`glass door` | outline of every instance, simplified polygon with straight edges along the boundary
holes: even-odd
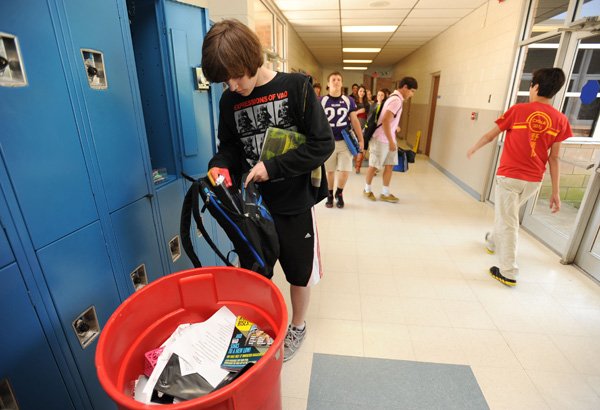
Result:
[[[523,226],[560,254],[564,252],[577,226],[576,222],[584,196],[595,176],[595,153],[600,147],[600,127],[596,127],[600,106],[600,93],[590,104],[585,104],[580,100],[582,88],[588,83],[600,80],[600,35],[584,31],[574,32],[565,48],[563,68],[567,77],[566,91],[556,97],[554,102],[569,119],[575,137],[563,142],[560,157],[560,195],[562,204],[561,211],[557,214],[551,214],[549,206],[549,200],[551,193],[551,182],[549,170],[545,173],[541,188],[536,197],[529,201],[523,220]]]
[[[600,196],[596,195],[595,203],[593,207],[593,212],[583,236],[583,238],[577,254],[575,258],[575,263],[585,271],[592,275],[598,280],[600,280]],[[597,175],[598,183],[600,183],[600,164],[595,170]]]

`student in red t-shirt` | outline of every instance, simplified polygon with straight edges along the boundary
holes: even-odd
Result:
[[[490,275],[507,286],[516,286],[519,269],[516,262],[520,207],[539,190],[546,166],[549,162],[552,187],[552,193],[549,204],[553,214],[559,212],[561,204],[559,193],[559,153],[562,141],[573,136],[567,117],[551,106],[551,98],[558,92],[565,82],[565,73],[559,68],[544,68],[534,71],[529,91],[529,103],[516,104],[495,121],[497,125],[481,137],[466,153],[469,159],[478,149],[491,142],[502,132],[506,131],[504,145],[496,178],[494,231],[484,235],[489,254],[498,251],[499,267],[492,266],[489,271]]]

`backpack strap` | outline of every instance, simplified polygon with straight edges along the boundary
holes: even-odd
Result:
[[[195,268],[203,266],[194,250],[191,240],[190,232],[191,226],[191,218],[192,214],[197,226],[197,227],[208,244],[211,248],[227,266],[233,266],[226,256],[223,255],[210,237],[204,225],[200,214],[199,203],[200,186],[199,182],[182,172],[182,176],[186,179],[192,182],[192,184],[185,196],[182,207],[180,223],[180,236],[184,250]],[[203,205],[202,212],[207,208]]]
[[[396,97],[398,98],[400,97],[396,94],[390,94],[390,95],[380,106],[377,115],[378,113],[377,120],[377,127],[381,126],[381,123],[379,123],[380,115],[380,113],[383,108],[383,106],[387,100],[392,97]],[[395,119],[396,117],[402,108],[402,105],[398,110],[398,111],[393,115]]]

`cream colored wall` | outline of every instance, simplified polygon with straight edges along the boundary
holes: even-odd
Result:
[[[319,82],[320,78],[322,78],[322,70],[317,61],[295,31],[288,22],[287,26],[288,30],[287,70],[288,72],[293,70],[297,71],[302,70],[313,76],[314,82]]]
[[[231,0],[227,1],[219,0],[206,0],[208,4],[209,15],[210,19],[216,22],[226,19],[236,19],[254,29],[254,22],[253,18],[254,12],[254,5],[253,0]]]
[[[512,0],[503,2],[490,1],[406,58],[394,67],[394,79],[400,79],[407,75],[415,77],[419,83],[419,88],[413,99],[407,133],[409,142],[417,130],[422,130],[421,150],[425,149],[428,137],[427,132],[432,85],[432,74],[437,73],[441,75],[431,147],[430,158],[446,172],[479,194],[483,196],[487,179],[493,158],[493,143],[484,148],[470,161],[466,160],[465,152],[482,134],[494,125],[492,120],[503,111],[517,48],[519,33],[523,18],[525,0]],[[471,111],[479,112],[479,120],[471,121],[470,116]],[[419,120],[412,121],[413,117]]]

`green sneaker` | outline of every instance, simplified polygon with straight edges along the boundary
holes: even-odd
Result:
[[[307,331],[306,322],[303,329],[299,330],[290,324],[284,341],[284,362],[292,359],[300,347],[306,335]]]
[[[372,201],[376,201],[376,198],[373,192],[369,192],[363,191],[363,196],[368,199]]]
[[[382,201],[393,203],[396,203],[400,200],[392,194],[387,195],[381,194],[379,199]]]

